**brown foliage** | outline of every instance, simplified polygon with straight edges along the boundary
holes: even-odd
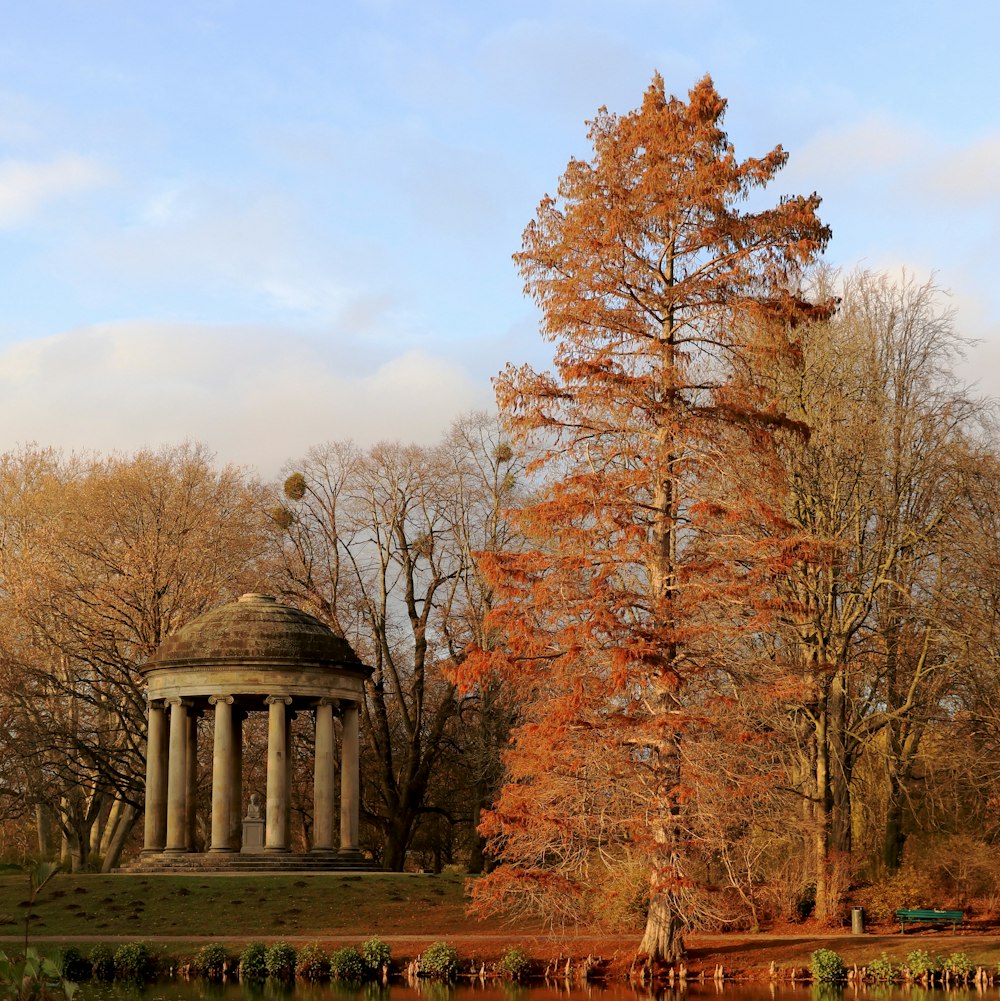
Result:
[[[258,488],[236,468],[214,469],[213,457],[197,445],[186,446],[105,458],[66,457],[50,450],[30,449],[0,457],[0,506],[4,544],[0,551],[0,664],[7,696],[0,707],[0,757],[21,764],[27,778],[18,791],[30,804],[44,806],[57,822],[75,867],[86,863],[90,850],[117,854],[127,830],[142,810],[146,697],[136,669],[172,630],[213,605],[248,589],[265,545]],[[115,823],[122,829],[102,845],[97,834]]]

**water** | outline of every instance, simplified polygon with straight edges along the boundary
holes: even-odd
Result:
[[[384,987],[376,985],[349,988],[334,984],[288,986],[272,983],[257,987],[235,983],[220,985],[198,980],[163,982],[141,988],[85,984],[77,996],[82,1001],[1000,1001],[1000,991],[994,988],[982,990],[971,988],[933,989],[909,986],[882,986],[840,987],[832,985],[694,984],[682,990],[638,990],[623,983],[568,988],[544,985],[525,987],[504,982],[451,986],[432,981],[420,981],[416,987],[400,984]]]

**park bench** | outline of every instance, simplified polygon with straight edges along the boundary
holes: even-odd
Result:
[[[901,932],[905,935],[905,927],[907,923],[925,922],[930,923],[951,923],[955,928],[964,921],[964,911],[921,909],[898,909],[895,914],[901,925]]]

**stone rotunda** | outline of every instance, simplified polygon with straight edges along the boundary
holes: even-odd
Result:
[[[210,713],[214,724],[209,855],[213,863],[234,864],[251,856],[280,865],[290,860],[291,720],[299,712],[312,713],[315,723],[313,852],[349,863],[362,863],[358,842],[360,797],[359,760],[359,712],[370,667],[363,665],[347,642],[319,620],[266,594],[247,594],[188,623],[164,641],[154,656],[141,669],[147,684],[148,714],[144,868],[180,862],[195,849],[198,717]],[[265,809],[252,797],[244,819],[243,760],[243,721],[250,712],[268,713]],[[334,832],[336,716],[340,718],[341,748],[339,842]]]

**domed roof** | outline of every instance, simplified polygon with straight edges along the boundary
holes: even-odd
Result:
[[[243,595],[238,600],[207,612],[188,623],[164,640],[154,655],[140,670],[144,671],[197,664],[279,666],[294,664],[321,666],[369,673],[370,669],[363,665],[348,643],[317,618],[293,607],[280,603],[273,596],[253,593]]]

